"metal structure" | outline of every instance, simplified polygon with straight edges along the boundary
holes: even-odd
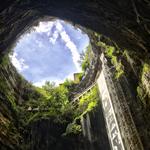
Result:
[[[102,69],[100,74],[96,82],[95,82],[85,90],[79,94],[74,98],[73,103],[75,103],[84,95],[88,92],[96,85],[98,85],[99,89],[100,97],[103,108],[104,115],[109,142],[112,150],[144,150],[142,145],[141,140],[137,131],[137,129],[132,118],[132,116],[128,105],[127,102],[128,97],[125,96],[121,86],[120,86],[119,82],[113,80],[113,71],[114,67],[110,68],[107,64],[107,60],[105,59],[104,54],[101,54],[100,59],[102,63]]]

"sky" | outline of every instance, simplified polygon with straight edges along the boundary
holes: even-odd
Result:
[[[39,22],[39,25],[32,28],[31,32],[25,34],[21,36],[17,43],[15,48],[13,50],[13,54],[9,55],[13,64],[21,75],[36,86],[40,86],[44,85],[45,81],[52,81],[58,84],[63,82],[66,78],[73,79],[73,73],[77,72],[81,72],[81,68],[78,62],[80,58],[80,53],[86,50],[86,48],[89,44],[89,40],[88,36],[79,29],[74,27],[70,24],[60,20],[56,20],[52,22]]]

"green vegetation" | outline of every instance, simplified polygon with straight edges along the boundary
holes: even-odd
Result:
[[[68,96],[69,94],[68,89],[63,85],[59,86],[55,86],[55,84],[54,83],[46,82],[44,86],[42,88],[36,87],[35,86],[35,91],[40,92],[37,94],[36,92],[31,96],[35,99],[30,98],[21,108],[25,110],[24,117],[24,124],[29,124],[30,122],[38,120],[42,118],[54,117],[57,119],[63,115],[66,111],[67,107],[69,104]],[[21,117],[23,115],[22,113]]]
[[[80,62],[83,73],[84,72],[90,67],[90,63],[93,57],[92,48],[90,44],[86,49],[86,51],[81,54],[80,59],[81,59]]]
[[[88,93],[81,98],[78,103],[78,107],[77,107],[73,105],[72,104],[69,99],[69,91],[73,89],[70,87],[74,85],[72,81],[67,80],[62,84],[56,87],[54,83],[46,82],[45,84],[42,88],[36,87],[35,88],[41,95],[36,98],[36,101],[35,99],[31,99],[25,103],[22,107],[19,107],[20,111],[20,115],[18,116],[21,116],[20,120],[22,120],[24,125],[26,126],[31,123],[38,120],[43,119],[54,118],[55,122],[67,123],[68,121],[68,124],[65,135],[68,134],[79,134],[81,131],[81,127],[80,122],[81,116],[94,109],[97,105],[98,100],[98,96],[97,87],[95,87]]]
[[[93,87],[89,93],[87,93],[81,97],[79,101],[78,110],[81,114],[82,115],[83,115],[88,112],[95,108],[97,105],[99,96],[98,95],[98,90],[96,86],[94,87]]]
[[[120,78],[124,73],[124,68],[121,62],[121,59],[120,58],[122,55],[121,51],[119,50],[117,45],[112,46],[108,45],[107,45],[104,43],[99,41],[97,44],[99,46],[105,49],[105,55],[109,58],[110,58],[111,63],[115,68],[116,69],[115,76],[116,79]]]
[[[150,106],[150,88],[149,84],[150,68],[150,63],[149,56],[147,55],[144,56],[144,54],[137,53],[133,51],[124,50],[123,54],[126,59],[126,61],[131,65],[129,66],[133,69],[132,70],[138,79],[138,82],[135,88],[136,88],[137,93],[137,97],[140,99],[143,104],[144,107],[147,108]]]
[[[148,63],[144,63],[143,66],[140,76],[140,80],[139,84],[137,88],[137,92],[138,96],[142,101],[145,106],[150,105],[150,100],[149,102],[150,94],[149,80],[150,70],[150,65]]]
[[[64,136],[72,135],[81,134],[81,125],[80,121],[82,116],[91,111],[97,106],[97,100],[98,102],[97,93],[97,89],[95,88],[91,89],[91,91],[83,96],[76,105],[73,105],[71,101],[71,93],[76,85],[74,81],[67,80],[63,83],[57,87],[53,82],[46,82],[44,86],[40,88],[34,86],[30,83],[25,80],[22,76],[17,73],[15,68],[12,65],[8,57],[4,57],[0,66],[0,84],[1,94],[5,95],[6,101],[8,101],[10,105],[8,108],[3,107],[4,116],[0,116],[0,119],[2,119],[2,123],[0,123],[1,127],[5,134],[8,138],[14,140],[14,145],[23,139],[24,133],[22,132],[30,132],[30,127],[35,123],[42,120],[48,120],[53,121],[51,122],[55,124],[61,125],[64,131]],[[89,67],[91,58],[90,55],[91,51],[90,48],[88,54],[85,55],[86,61],[83,62],[86,64],[88,63],[87,67]],[[77,75],[80,81],[82,77],[82,73]],[[6,116],[11,116],[13,113],[13,117],[9,120]],[[1,105],[8,105],[0,102]],[[88,68],[82,67],[86,70]],[[11,136],[7,135],[9,132]],[[13,110],[9,110],[10,107]]]
[[[146,94],[143,89],[141,84],[137,87],[137,91],[138,95],[144,104],[145,104],[144,100],[146,96]]]
[[[82,130],[81,127],[81,125],[76,122],[78,121],[74,120],[73,123],[68,124],[67,129],[66,127],[66,132],[62,135],[73,134],[80,134]]]
[[[123,66],[121,62],[121,60],[119,60],[118,53],[118,51],[116,51],[115,47],[110,46],[106,46],[106,51],[105,51],[107,58],[108,56],[111,60],[111,62],[115,67],[116,71],[115,74],[115,78],[117,78],[121,77],[124,73]]]
[[[81,127],[80,120],[83,115],[92,110],[96,107],[97,103],[96,94],[96,88],[92,89],[89,93],[82,97],[77,106],[72,105],[71,100],[71,93],[74,89],[76,83],[67,79],[63,84],[57,86],[52,82],[46,82],[44,86],[40,88],[41,87],[35,87],[30,83],[27,82],[22,76],[17,73],[15,69],[11,64],[8,57],[3,58],[3,62],[0,66],[1,71],[2,70],[0,78],[0,84],[1,92],[6,95],[8,100],[11,104],[16,113],[21,128],[25,128],[32,124],[32,123],[42,119],[51,119],[56,122],[63,124],[67,124],[66,133],[63,135],[72,134],[81,134]],[[83,64],[84,72],[90,64],[90,60],[91,50],[89,46],[84,58],[87,60],[83,60]],[[80,81],[82,77],[82,73],[78,74],[77,75]],[[9,78],[4,77],[9,75],[11,76],[10,83],[8,80]],[[7,72],[8,68],[6,67],[12,68],[10,73]],[[16,89],[12,88],[12,84],[16,88]],[[21,102],[19,104],[18,102],[21,98]],[[6,74],[2,73],[6,72]],[[14,129],[16,128],[12,126]],[[17,88],[17,94],[16,90]]]
[[[17,123],[17,114],[18,110],[17,103],[17,99],[18,95],[16,93],[17,85],[16,81],[20,78],[19,77],[15,69],[11,64],[8,56],[6,56],[1,59],[0,68],[0,107],[1,105],[0,111],[1,109],[0,118],[0,137],[1,137],[3,142],[5,142],[8,147],[12,148],[15,146],[13,145],[18,146],[19,142],[21,139],[21,134],[20,134],[16,125]]]
[[[81,81],[84,74],[84,72],[80,72],[82,73],[75,73],[74,76],[74,83],[77,84],[81,82],[79,81]]]
[[[9,72],[7,71],[9,67],[11,67],[8,60],[8,57],[4,57],[2,60],[2,64],[0,64],[0,71],[1,69],[0,76],[0,84],[1,94],[2,92],[5,96],[6,95],[7,98],[11,104],[14,109],[16,108],[15,96],[14,96],[15,94],[14,89],[12,89],[10,85],[12,84],[10,82],[9,84],[5,76],[8,76],[9,74]],[[6,74],[3,74],[2,71],[3,70]]]
[[[139,82],[137,87],[135,87],[137,91],[137,95],[141,100],[145,107],[150,106],[150,100],[149,102],[150,95],[149,78],[148,80],[150,73],[150,66],[149,57],[148,59],[146,55],[145,58],[146,59],[140,59],[144,57],[132,51],[124,50],[121,51],[115,43],[113,44],[115,45],[111,46],[99,41],[97,44],[99,46],[105,50],[105,55],[108,59],[108,62],[115,67],[115,78],[117,79],[121,77],[121,76],[126,73],[124,72],[128,69],[124,70],[124,65],[125,64],[126,65],[130,65],[131,68],[134,74],[136,74],[139,79]],[[124,64],[123,65],[123,60],[124,62]]]
[[[9,63],[9,59],[8,55],[4,55],[6,56],[2,57],[1,61],[1,65],[2,63],[4,67],[5,64],[7,66]]]
[[[145,73],[149,73],[150,71],[150,65],[148,63],[144,63],[143,68],[143,75]]]
[[[99,100],[99,98],[97,86],[96,86],[92,88],[89,92],[85,94],[79,99],[77,108],[75,109],[74,114],[74,118],[73,122],[69,124],[66,130],[66,134],[69,134],[73,132],[73,133],[77,134],[81,132],[81,128],[80,121],[83,116],[87,113],[91,111],[97,107]]]
[[[107,47],[108,46],[104,43],[100,41],[98,43],[97,41],[97,46],[101,47],[106,49]]]

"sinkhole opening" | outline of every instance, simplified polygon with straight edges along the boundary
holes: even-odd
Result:
[[[88,35],[79,28],[74,26],[71,24],[62,20],[57,19],[52,21],[43,21],[39,22],[37,26],[33,26],[30,30],[22,35],[17,41],[11,53],[9,56],[12,63],[16,68],[19,73],[28,81],[32,83],[33,85],[38,86],[43,86],[47,80],[48,81],[55,82],[57,85],[63,82],[67,79],[74,80],[76,75],[81,79],[83,75],[89,64],[89,60],[85,59],[87,51],[91,51],[91,47],[90,42]]]

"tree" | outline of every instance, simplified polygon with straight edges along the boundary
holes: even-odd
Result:
[[[90,67],[90,63],[92,59],[93,55],[92,50],[92,48],[90,44],[88,47],[87,45],[86,51],[81,53],[80,56],[80,61],[79,62],[83,71],[84,71],[85,73],[86,69]]]
[[[56,85],[55,86],[55,82],[46,81],[45,83],[46,84],[41,87],[47,92],[51,92],[51,90],[53,90]]]

